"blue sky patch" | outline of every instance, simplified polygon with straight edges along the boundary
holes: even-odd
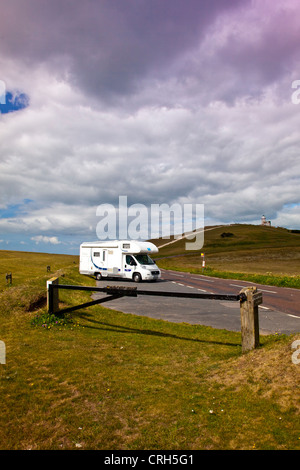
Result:
[[[25,206],[31,202],[34,202],[30,199],[24,199],[22,203],[8,205],[5,209],[0,209],[0,219],[7,219],[17,217],[20,213],[24,213]]]
[[[286,209],[292,209],[296,207],[299,207],[300,205],[300,203],[287,203],[283,205],[283,208]]]
[[[27,94],[23,93],[16,93],[14,94],[10,92],[6,92],[5,95],[5,99],[2,95],[2,99],[0,101],[0,114],[7,114],[7,113],[16,111],[21,110],[29,106],[29,98]]]

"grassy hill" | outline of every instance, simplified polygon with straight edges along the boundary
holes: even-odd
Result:
[[[189,251],[185,249],[186,240],[179,240],[174,243],[162,246],[168,240],[151,240],[161,248],[157,257],[159,266],[163,268],[188,271],[223,277],[248,278],[253,281],[253,275],[258,278],[257,282],[286,285],[294,287],[300,287],[300,234],[281,228],[237,224],[227,226],[207,227],[204,234],[204,246],[200,251],[205,253],[206,269],[202,271],[202,260],[201,253]]]

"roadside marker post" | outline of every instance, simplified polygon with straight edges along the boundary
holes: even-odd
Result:
[[[202,272],[204,272],[204,269],[206,265],[205,260],[205,254],[203,253],[201,253],[201,257],[203,258],[202,261]]]

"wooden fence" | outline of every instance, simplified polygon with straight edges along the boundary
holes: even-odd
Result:
[[[114,286],[100,287],[69,285],[59,284],[58,276],[47,281],[47,298],[48,312],[51,314],[62,315],[66,313],[126,296],[135,297],[139,295],[143,295],[165,297],[169,297],[201,299],[206,299],[228,301],[240,301],[242,348],[242,352],[246,352],[259,346],[259,328],[258,307],[262,302],[262,293],[257,291],[257,287],[249,287],[242,289],[239,294],[221,294],[199,293],[191,293],[160,291],[139,290],[135,287]],[[59,289],[88,291],[93,292],[102,292],[107,294],[107,297],[100,298],[89,302],[63,309],[59,309]]]

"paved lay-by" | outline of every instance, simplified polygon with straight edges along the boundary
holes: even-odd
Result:
[[[200,324],[233,331],[240,331],[241,327],[239,301],[226,301],[169,297],[160,297],[140,295],[136,297],[125,297],[108,302],[103,306],[129,313],[175,322],[184,322],[192,324]],[[261,334],[280,333],[290,334],[300,332],[300,315],[299,308],[300,292],[296,289],[275,288],[270,286],[258,286],[259,290],[263,292],[263,303],[259,308],[259,322]],[[242,281],[214,278],[186,273],[162,270],[162,280],[155,282],[145,282],[138,284],[123,280],[104,280],[97,282],[97,286],[102,287],[109,285],[120,285],[128,287],[136,286],[138,290],[151,290],[187,292],[200,292],[231,294],[238,294],[245,285],[255,285]],[[106,294],[95,293],[92,297],[106,296]]]

